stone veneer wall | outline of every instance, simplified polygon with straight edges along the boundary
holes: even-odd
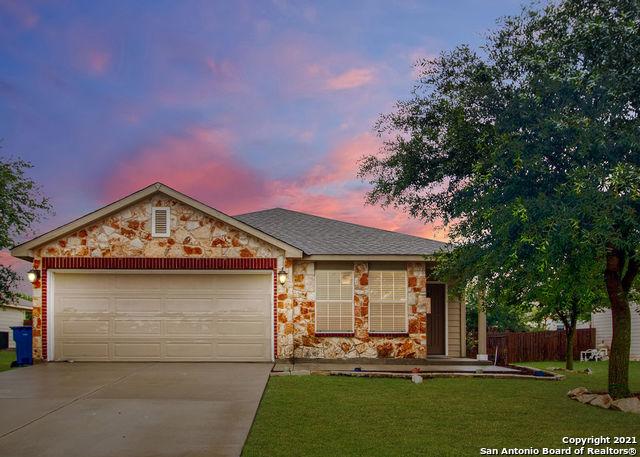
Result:
[[[34,269],[41,269],[41,257],[86,257],[103,258],[107,257],[170,258],[277,258],[279,268],[284,263],[284,251],[207,215],[193,208],[162,195],[157,195],[133,205],[111,216],[39,248],[34,254]],[[43,341],[42,282],[37,280],[33,287],[33,354],[35,359],[43,359]],[[151,233],[151,206],[171,207],[171,236],[166,238],[152,238]]]
[[[408,334],[372,335],[368,333],[368,311],[369,307],[368,286],[368,264],[364,262],[354,262],[354,306],[355,322],[353,335],[327,336],[315,335],[315,266],[313,262],[305,261],[287,261],[289,279],[284,292],[278,296],[278,324],[280,357],[317,358],[354,358],[358,357],[371,358],[381,357],[398,358],[426,358],[426,322],[427,300],[425,294],[427,281],[424,262],[407,262],[408,316]]]

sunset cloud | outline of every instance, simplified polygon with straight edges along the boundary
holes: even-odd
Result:
[[[121,163],[105,181],[105,202],[111,201],[158,181],[162,182],[211,205],[224,212],[238,212],[249,211],[257,204],[264,204],[267,194],[267,186],[264,178],[253,168],[234,157],[228,145],[230,140],[228,133],[213,129],[193,128],[183,135],[166,137],[151,145],[132,151],[130,160]]]
[[[372,82],[374,78],[374,71],[369,68],[354,68],[331,78],[327,80],[326,87],[330,90],[343,90],[356,88],[364,86]]]
[[[447,239],[443,232],[438,233],[433,225],[426,225],[409,217],[401,211],[394,209],[383,209],[378,206],[365,205],[364,200],[367,187],[357,179],[358,160],[364,155],[374,153],[379,147],[378,139],[371,134],[363,133],[340,143],[326,153],[322,160],[296,176],[286,179],[274,179],[262,173],[256,168],[240,160],[234,152],[232,136],[226,132],[203,128],[191,128],[183,135],[166,137],[156,143],[132,152],[131,159],[121,164],[107,180],[105,188],[105,203],[114,200],[154,182],[160,181],[215,208],[232,215],[274,207],[281,207],[354,223],[421,236]]]

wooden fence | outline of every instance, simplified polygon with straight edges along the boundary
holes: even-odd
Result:
[[[518,362],[556,360],[565,360],[566,338],[564,331],[542,331],[540,332],[527,332],[517,333],[505,332],[501,333],[491,332],[487,334],[487,351],[489,358],[493,361],[497,348],[498,364],[504,365]],[[574,360],[579,360],[580,351],[595,348],[596,340],[596,329],[578,329],[575,336],[573,352]]]

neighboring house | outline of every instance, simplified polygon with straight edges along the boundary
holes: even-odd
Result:
[[[16,326],[23,326],[27,310],[28,312],[31,308],[23,305],[5,304],[0,304],[0,348],[5,347],[3,342],[7,340],[8,348],[15,348],[15,343],[13,340],[11,327]]]
[[[596,340],[599,345],[602,341],[609,347],[611,346],[612,332],[612,324],[611,309],[606,310],[598,313],[592,313],[590,326],[596,329]],[[640,360],[640,307],[632,302],[631,307],[631,331],[630,358],[636,360]]]
[[[447,295],[447,285],[430,279],[433,262],[424,260],[446,245],[441,242],[324,218],[278,208],[231,217],[158,183],[14,248],[12,255],[32,262],[40,277],[33,283],[33,314],[34,358],[48,360],[184,360],[247,361],[297,357],[310,358],[423,358],[429,355],[457,357],[465,356],[465,306],[455,297]]]

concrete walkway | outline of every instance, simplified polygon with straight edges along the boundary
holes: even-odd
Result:
[[[52,457],[171,456],[238,456],[249,431],[272,367],[270,363],[51,363],[0,373],[0,455],[13,457],[30,456]]]
[[[394,363],[387,361],[384,363],[376,363],[376,361],[362,362],[363,361],[351,362],[347,360],[341,361],[329,362],[323,361],[315,362],[307,360],[291,362],[287,361],[277,362],[273,370],[275,372],[290,372],[293,374],[305,374],[313,372],[352,371],[357,367],[364,371],[379,372],[409,373],[415,368],[420,368],[422,373],[475,373],[480,370],[484,373],[518,373],[518,371],[507,367],[495,366],[482,362],[474,364],[468,363],[459,363],[462,359],[459,361],[453,360],[446,364],[442,363],[430,363],[426,361],[416,359],[413,364],[409,364],[404,361],[400,363]],[[463,359],[466,361],[470,359]]]

